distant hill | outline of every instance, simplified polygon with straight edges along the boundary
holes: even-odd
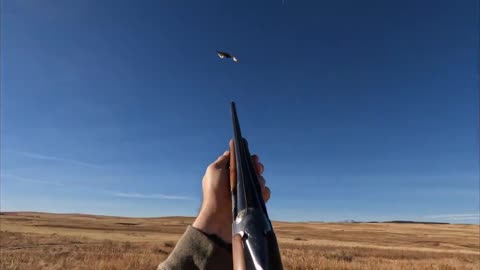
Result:
[[[406,221],[402,220],[384,221],[366,221],[368,222],[362,221],[350,220],[346,220],[344,221],[340,221],[340,223],[384,223],[407,224],[444,224],[444,225],[449,224],[451,223],[441,222],[436,222],[418,221]]]
[[[381,223],[389,223],[406,224],[449,224],[451,223],[441,222],[428,222],[412,221],[392,220],[394,221],[386,221]]]

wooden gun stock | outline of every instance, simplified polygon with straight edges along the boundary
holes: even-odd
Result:
[[[233,265],[235,270],[247,270],[245,262],[244,248],[242,238],[239,234],[237,234],[233,236],[232,241],[232,247]]]

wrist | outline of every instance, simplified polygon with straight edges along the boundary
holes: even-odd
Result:
[[[212,213],[201,211],[193,223],[192,226],[197,229],[207,234],[219,236],[218,237],[227,243],[231,243],[232,234],[231,227],[231,222],[227,222],[223,219],[217,217],[216,213]]]

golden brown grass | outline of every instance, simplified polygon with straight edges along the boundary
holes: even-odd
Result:
[[[185,229],[194,219],[179,217],[143,219],[84,215],[62,215],[39,213],[8,213],[0,216],[0,269],[117,269],[153,269],[166,258]],[[444,270],[465,269],[480,270],[480,227],[476,225],[379,224],[297,223],[275,222],[274,226],[278,236],[285,269],[359,270],[392,269]]]

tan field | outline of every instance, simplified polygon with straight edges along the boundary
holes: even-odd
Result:
[[[3,213],[0,217],[0,269],[93,269],[153,269],[166,258],[185,229],[194,219],[189,217],[132,218],[71,214],[23,213]],[[407,269],[430,270],[473,269],[480,270],[480,226],[475,225],[357,223],[305,223],[273,222],[278,238],[285,269],[329,269],[333,270],[368,269]]]

